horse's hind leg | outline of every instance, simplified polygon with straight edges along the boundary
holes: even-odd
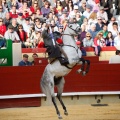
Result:
[[[58,90],[57,97],[61,104],[64,110],[64,114],[67,115],[68,115],[67,109],[66,108],[62,100],[61,96],[63,92],[65,80],[64,81],[64,77],[60,77],[59,79],[55,79],[59,82],[57,84],[56,82],[57,90]]]
[[[57,114],[59,119],[63,119],[62,118],[58,109],[56,102],[54,91],[54,77],[50,74],[49,73],[47,70],[44,72],[44,74],[41,81],[41,86],[42,90],[44,93],[45,95],[46,93],[47,99],[52,100],[53,103],[55,107],[56,111]]]

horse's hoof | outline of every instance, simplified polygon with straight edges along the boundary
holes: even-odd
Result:
[[[62,119],[62,116],[58,116],[59,119]]]
[[[75,72],[79,74],[80,74],[82,70],[80,69],[79,69]]]
[[[66,111],[63,113],[66,115],[68,115],[68,112]]]
[[[85,76],[86,74],[86,72],[84,70],[82,73],[82,76]]]

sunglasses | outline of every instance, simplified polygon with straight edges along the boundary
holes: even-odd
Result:
[[[102,36],[104,35],[102,34],[98,34]]]
[[[33,4],[37,4],[39,3],[35,3]]]
[[[0,22],[4,22],[2,21],[0,21]]]
[[[103,19],[99,19],[97,20],[101,20]]]
[[[85,36],[88,37],[92,37],[90,36]]]

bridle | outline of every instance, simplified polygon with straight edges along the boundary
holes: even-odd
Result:
[[[60,46],[64,46],[73,47],[76,51],[78,54],[78,48],[79,50],[78,46],[77,48],[71,45],[68,45],[64,44]],[[73,69],[77,64],[77,63],[72,67],[67,66],[69,65],[63,65],[69,69]],[[68,26],[66,26],[73,30],[77,35],[78,31]],[[60,34],[63,35],[73,36],[74,35],[66,34]],[[78,27],[80,26],[76,27],[77,30]],[[78,28],[78,30],[79,30],[79,29]]]

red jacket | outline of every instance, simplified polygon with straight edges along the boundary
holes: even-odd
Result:
[[[4,36],[4,35],[6,31],[6,27],[7,26],[4,25],[0,26],[0,34]]]
[[[18,18],[18,14],[17,13],[15,14],[11,12],[10,13],[10,17],[13,18]]]

